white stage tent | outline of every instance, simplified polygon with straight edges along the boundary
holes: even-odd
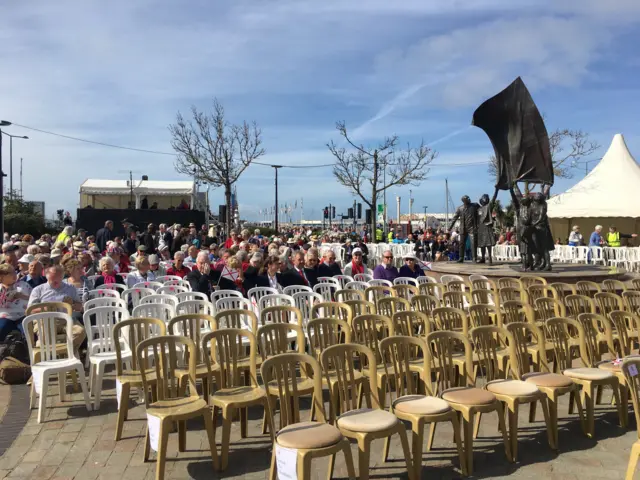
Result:
[[[132,196],[135,203],[135,208],[139,208],[143,198],[147,197],[148,205],[151,206],[153,202],[157,202],[159,209],[167,209],[171,207],[177,207],[183,200],[191,207],[194,201],[196,190],[195,181],[169,181],[135,180],[131,184],[129,180],[87,179],[80,187],[80,209],[89,206],[94,208],[127,209]]]
[[[554,238],[559,238],[565,243],[573,225],[579,225],[586,243],[596,224],[603,225],[605,234],[609,225],[615,225],[621,233],[637,233],[640,226],[640,204],[634,196],[640,192],[640,167],[629,151],[621,134],[616,134],[606,154],[589,174],[577,184],[563,193],[553,197],[548,202],[548,213]]]

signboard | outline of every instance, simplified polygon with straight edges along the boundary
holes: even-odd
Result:
[[[384,205],[382,204],[378,204],[377,207],[377,211],[379,214],[383,214],[384,212]]]

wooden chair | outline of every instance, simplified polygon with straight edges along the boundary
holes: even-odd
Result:
[[[559,282],[555,282],[548,285],[553,289],[554,297],[562,303],[564,303],[566,295],[574,295],[578,293],[575,286],[570,284]]]
[[[207,366],[203,358],[208,352],[201,350],[203,334],[217,330],[217,323],[214,317],[204,314],[194,314],[179,315],[171,319],[167,327],[169,335],[173,335],[184,336],[191,339],[194,343],[194,347],[190,354],[196,355],[195,379],[201,381],[204,400],[208,402],[208,398],[210,389],[208,383],[208,371]],[[190,375],[190,371],[186,369],[177,369],[176,374],[177,378],[181,381]]]
[[[640,357],[630,357],[623,361],[621,369],[630,391],[637,425],[640,425],[640,377],[638,373],[640,370]],[[633,480],[635,471],[640,455],[640,429],[637,429],[638,434],[638,438],[632,446],[626,473],[625,480]]]
[[[549,414],[549,423],[552,429],[553,443],[557,449],[559,444],[558,427],[558,397],[568,393],[576,400],[581,426],[584,432],[584,417],[582,403],[579,394],[579,386],[568,377],[555,373],[550,373],[546,358],[541,357],[538,371],[532,371],[533,366],[530,361],[530,354],[528,348],[531,340],[546,350],[545,338],[543,332],[537,325],[526,322],[514,322],[506,326],[507,331],[511,334],[513,348],[512,352],[511,371],[515,378],[535,385],[540,391],[546,395]],[[531,402],[529,421],[535,422],[536,404]]]
[[[602,292],[600,285],[594,282],[590,281],[579,281],[576,283],[576,287],[578,294],[593,298],[594,294]]]
[[[512,287],[504,287],[499,289],[498,295],[500,304],[504,304],[504,302],[509,301],[516,300],[528,303],[528,296],[527,292],[523,289]]]
[[[348,306],[351,310],[351,318],[354,318],[359,315],[368,314],[375,314],[375,304],[371,302],[364,300],[349,300],[343,303]]]
[[[462,310],[467,310],[472,303],[471,296],[469,292],[456,291],[448,291],[443,294],[442,305],[448,307],[456,308]]]
[[[476,304],[493,305],[499,305],[499,298],[497,294],[493,290],[479,289],[474,289],[471,293],[471,303],[475,305]]]
[[[583,323],[569,318],[553,318],[546,322],[547,330],[554,349],[555,359],[562,374],[571,378],[573,382],[581,386],[582,401],[587,413],[586,420],[586,435],[592,438],[594,434],[594,389],[600,385],[607,385],[612,387],[618,408],[621,423],[623,422],[620,410],[620,401],[618,389],[618,379],[611,373],[597,368],[595,362],[595,345],[591,339],[595,337],[595,333],[587,335],[584,328]],[[568,327],[570,326],[577,330],[580,344],[580,354],[584,367],[578,368],[572,368],[572,353],[570,349]],[[573,403],[570,399],[570,408]]]
[[[352,318],[352,311],[348,304],[337,302],[321,302],[312,306],[311,313],[311,319],[320,318],[337,318],[345,321],[349,324],[351,324]]]
[[[140,371],[144,392],[148,391],[151,386],[155,387],[157,399],[145,406],[148,421],[145,438],[144,461],[148,461],[151,448],[157,452],[156,480],[164,480],[164,474],[169,433],[175,421],[178,425],[178,450],[182,452],[186,451],[186,420],[202,416],[207,434],[214,471],[218,465],[217,452],[210,409],[207,404],[197,393],[195,381],[197,356],[195,352],[195,345],[191,339],[180,336],[159,336],[145,339],[138,344],[136,349],[139,365],[149,365],[153,358],[155,365],[151,378],[144,367]],[[183,371],[186,366],[179,361],[184,351],[188,359],[186,367],[188,374],[180,378],[178,372]]]
[[[621,297],[614,293],[605,292],[595,293],[594,297],[596,305],[600,314],[607,316],[613,311],[618,310],[624,310],[624,305]]]
[[[636,314],[640,314],[640,291],[634,290],[629,290],[622,292],[622,297],[626,311]]]
[[[275,395],[280,405],[280,429],[275,436],[269,478],[271,480],[278,478],[296,478],[302,480],[312,479],[311,461],[315,458],[330,456],[329,479],[332,476],[336,453],[342,451],[345,457],[349,478],[356,480],[355,470],[349,442],[335,426],[326,423],[322,393],[322,372],[318,361],[311,356],[300,353],[284,353],[266,359],[261,368],[261,374],[263,381]],[[318,421],[300,422],[299,387],[300,377],[296,377],[296,372],[311,372],[310,376],[303,379],[312,383],[312,401],[318,416]],[[294,450],[296,457],[296,472],[278,472],[276,458],[279,447]],[[275,415],[270,403],[268,412],[270,424],[275,424]]]
[[[386,297],[378,300],[377,305],[377,311],[378,315],[383,315],[389,318],[391,318],[393,314],[399,311],[405,311],[410,310],[410,302],[402,298],[394,297]]]
[[[145,369],[147,374],[146,379],[148,385],[154,385],[152,364],[139,364],[137,354],[131,356],[129,368],[125,369],[123,359],[123,347],[119,342],[114,345],[116,354],[116,395],[118,410],[115,438],[116,442],[121,439],[124,423],[128,415],[131,387],[143,388],[141,370]],[[137,347],[141,342],[150,338],[166,335],[166,323],[159,319],[147,318],[133,318],[117,323],[113,329],[114,337],[123,337],[132,352],[136,352]],[[144,392],[146,397],[148,392]]]
[[[335,424],[345,437],[358,441],[359,459],[358,479],[365,480],[369,478],[370,445],[373,440],[388,437],[397,433],[400,438],[406,466],[410,479],[415,480],[405,428],[395,415],[382,409],[376,395],[378,391],[377,372],[379,371],[375,353],[365,345],[351,344],[343,344],[330,347],[323,351],[321,357],[321,364],[329,382],[327,371],[334,369],[339,380],[335,386],[336,394],[332,396],[332,411],[342,411],[341,415],[336,418]],[[355,357],[366,358],[365,362],[360,364],[367,370],[363,372],[369,380],[369,389],[372,399],[372,408],[359,408],[358,387],[355,372]],[[362,317],[357,317],[354,320],[354,324]]]
[[[543,285],[541,286],[547,285],[547,280],[543,277],[531,275],[521,275],[520,280],[524,289],[528,291],[529,287],[536,285]]]
[[[628,290],[628,289],[625,283],[619,280],[611,279],[607,279],[602,282],[602,286],[603,292],[607,292],[616,294],[620,294]]]
[[[465,312],[462,310],[450,307],[441,307],[433,310],[433,316],[435,324],[437,330],[449,331],[462,333],[464,336],[468,335],[469,325],[468,318]]]
[[[343,303],[350,300],[359,300],[364,301],[365,299],[364,292],[362,291],[351,289],[340,290],[336,291],[335,296],[337,302]]]
[[[434,296],[439,299],[442,299],[442,296],[445,291],[444,285],[437,283],[420,283],[419,286],[419,295],[429,295]]]
[[[424,429],[426,424],[434,425],[439,422],[451,422],[462,472],[466,476],[466,462],[461,443],[460,434],[460,429],[457,415],[447,402],[433,395],[431,378],[431,356],[426,343],[422,338],[413,338],[405,336],[397,336],[383,339],[380,343],[382,357],[389,359],[389,365],[385,365],[387,373],[386,377],[395,379],[395,388],[388,387],[389,392],[395,391],[395,398],[391,402],[391,410],[399,419],[412,423],[412,451],[414,478],[419,479],[421,475]],[[416,357],[421,364],[420,373],[417,382],[414,374],[415,370],[409,367],[416,362]],[[428,438],[427,451],[432,449],[434,428]],[[388,436],[384,447],[388,449]],[[402,312],[395,315],[403,315],[408,312]]]
[[[498,290],[505,288],[512,288],[516,289],[521,290],[523,289],[523,285],[522,281],[517,278],[504,277],[497,280],[497,284]]]
[[[205,352],[210,341],[210,355],[204,355],[209,373],[209,385],[214,385],[214,377],[216,389],[208,396],[213,409],[214,435],[218,412],[222,411],[223,425],[221,444],[221,451],[220,470],[225,470],[228,465],[228,458],[232,420],[235,411],[240,410],[241,430],[241,438],[247,438],[247,407],[255,405],[262,405],[265,410],[269,408],[266,391],[257,384],[256,358],[258,354],[255,336],[250,331],[243,329],[229,328],[210,332],[203,337],[202,342]],[[242,374],[244,369],[238,368],[240,363],[245,357],[243,343],[249,343],[249,364],[248,383],[242,380],[247,376]],[[211,359],[216,359],[216,366],[212,365]],[[273,438],[273,425],[269,429]],[[266,415],[268,422],[271,416]]]
[[[412,297],[419,294],[419,291],[417,286],[405,284],[397,284],[392,287],[395,292],[395,296],[399,298],[406,299],[404,300],[410,301]]]
[[[496,326],[485,326],[472,329],[470,335],[479,359],[480,368],[484,371],[486,380],[485,389],[494,394],[497,399],[505,404],[508,410],[510,447],[513,460],[517,460],[518,412],[520,404],[532,404],[541,403],[547,428],[548,440],[551,449],[557,449],[554,443],[553,428],[550,424],[547,405],[545,396],[535,385],[519,379],[507,379],[504,368],[499,367],[502,359],[498,357],[498,351],[504,349],[503,345],[508,344],[511,358],[515,357],[514,341],[511,335],[506,329]]]
[[[489,325],[502,326],[503,322],[502,318],[502,314],[499,308],[493,305],[487,304],[476,304],[470,306],[468,316],[470,325],[474,328],[476,327]]]
[[[476,413],[487,413],[495,411],[498,415],[498,421],[508,461],[512,461],[509,442],[505,425],[503,408],[501,402],[489,391],[474,387],[475,382],[468,373],[464,375],[459,380],[457,366],[452,360],[457,352],[462,349],[467,372],[471,372],[473,368],[472,355],[472,346],[467,336],[460,333],[448,331],[431,332],[427,338],[427,342],[434,358],[438,374],[438,386],[437,390],[442,398],[447,401],[452,408],[461,415],[463,420],[462,427],[464,434],[464,447],[467,458],[466,463],[468,476],[473,474],[473,453],[474,421]]]

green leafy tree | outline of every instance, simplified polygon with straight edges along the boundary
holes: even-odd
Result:
[[[35,210],[33,204],[22,199],[17,191],[7,192],[4,197],[4,225],[5,231],[11,233],[25,234],[29,233],[35,236],[39,236],[45,232],[45,226],[44,217]]]

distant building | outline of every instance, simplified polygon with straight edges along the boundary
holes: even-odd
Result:
[[[25,204],[30,205],[33,209],[34,213],[35,213],[43,217],[45,217],[45,202],[43,201],[25,201]]]

